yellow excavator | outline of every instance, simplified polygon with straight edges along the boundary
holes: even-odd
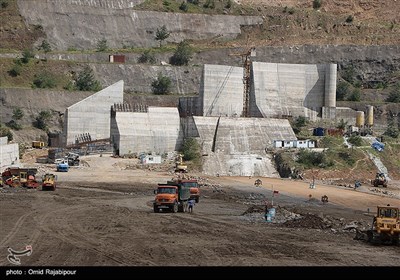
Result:
[[[187,171],[187,164],[186,166],[183,162],[183,156],[182,154],[178,154],[177,159],[177,161],[175,163],[175,172],[184,173],[188,172]]]

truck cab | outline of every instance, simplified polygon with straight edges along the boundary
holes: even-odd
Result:
[[[164,184],[158,184],[158,188],[154,191],[156,195],[153,204],[154,212],[157,213],[161,210],[169,210],[172,212],[185,212],[187,209],[187,203],[190,198],[190,192],[189,188],[180,185]]]

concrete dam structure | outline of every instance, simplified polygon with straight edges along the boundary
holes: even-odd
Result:
[[[322,65],[263,63],[265,62],[253,62],[251,68],[249,106],[250,117],[272,118],[293,117],[303,116],[314,121],[318,118],[335,118],[337,65],[335,64]],[[197,104],[185,105],[191,108],[184,108],[184,112],[195,109],[191,115],[214,116],[242,116],[244,98],[243,81],[243,68],[223,65],[204,65],[202,81],[200,89],[199,100],[191,98],[191,102],[197,102],[201,105],[199,110]],[[189,102],[181,101],[182,107]]]
[[[288,120],[284,119],[260,118],[218,117],[206,117],[194,116],[193,121],[194,125],[187,124],[195,129],[187,129],[188,137],[198,137],[201,147],[203,155],[203,172],[208,175],[237,176],[256,176],[279,177],[277,172],[271,159],[271,155],[266,152],[266,149],[272,146],[274,140],[279,139],[288,139],[297,140]]]
[[[249,112],[252,116],[245,118],[241,117],[244,97],[243,68],[219,65],[204,65],[199,97],[180,98],[178,107],[144,107],[138,104],[123,104],[123,80],[69,107],[66,113],[67,142],[72,143],[77,133],[93,133],[96,139],[110,137],[116,154],[120,155],[148,153],[163,154],[180,150],[185,138],[192,137],[198,140],[203,156],[203,173],[211,175],[279,177],[267,148],[272,148],[275,140],[283,140],[288,141],[297,140],[287,117],[303,116],[312,119],[336,116],[336,65],[302,65],[253,62],[251,68]],[[344,107],[337,112],[347,112]]]
[[[63,142],[65,146],[75,144],[77,137],[83,134],[90,135],[90,140],[97,140],[110,138],[110,110],[112,105],[116,103],[123,103],[123,87],[124,83],[122,80],[84,99],[68,107],[65,111],[64,117],[63,138]]]
[[[152,107],[130,106],[127,104],[116,104],[112,107],[111,116],[111,141],[113,144],[116,155],[128,155],[144,153],[151,153],[160,155],[166,153],[179,150],[183,142],[183,136],[180,123],[180,119],[178,109],[169,107]]]

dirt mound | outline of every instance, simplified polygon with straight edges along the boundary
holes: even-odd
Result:
[[[252,205],[241,215],[245,215],[251,213],[261,213],[265,212],[265,207],[260,205]]]
[[[289,220],[283,223],[282,225],[286,227],[297,228],[302,228],[321,229],[325,229],[330,227],[330,225],[326,223],[323,219],[317,216],[310,214],[305,214],[305,215],[298,219]]]

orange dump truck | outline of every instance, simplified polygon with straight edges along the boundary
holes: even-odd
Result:
[[[178,184],[183,185],[190,188],[190,198],[195,200],[197,204],[199,202],[200,194],[200,190],[198,181],[195,179],[177,179],[175,180],[167,181],[167,183],[172,184]]]
[[[156,213],[160,212],[160,210],[165,211],[163,210],[168,210],[172,212],[186,212],[188,208],[188,202],[190,198],[190,188],[183,185],[172,183],[165,184],[158,184],[158,188],[154,191],[156,195],[155,199],[153,203],[154,211]]]

